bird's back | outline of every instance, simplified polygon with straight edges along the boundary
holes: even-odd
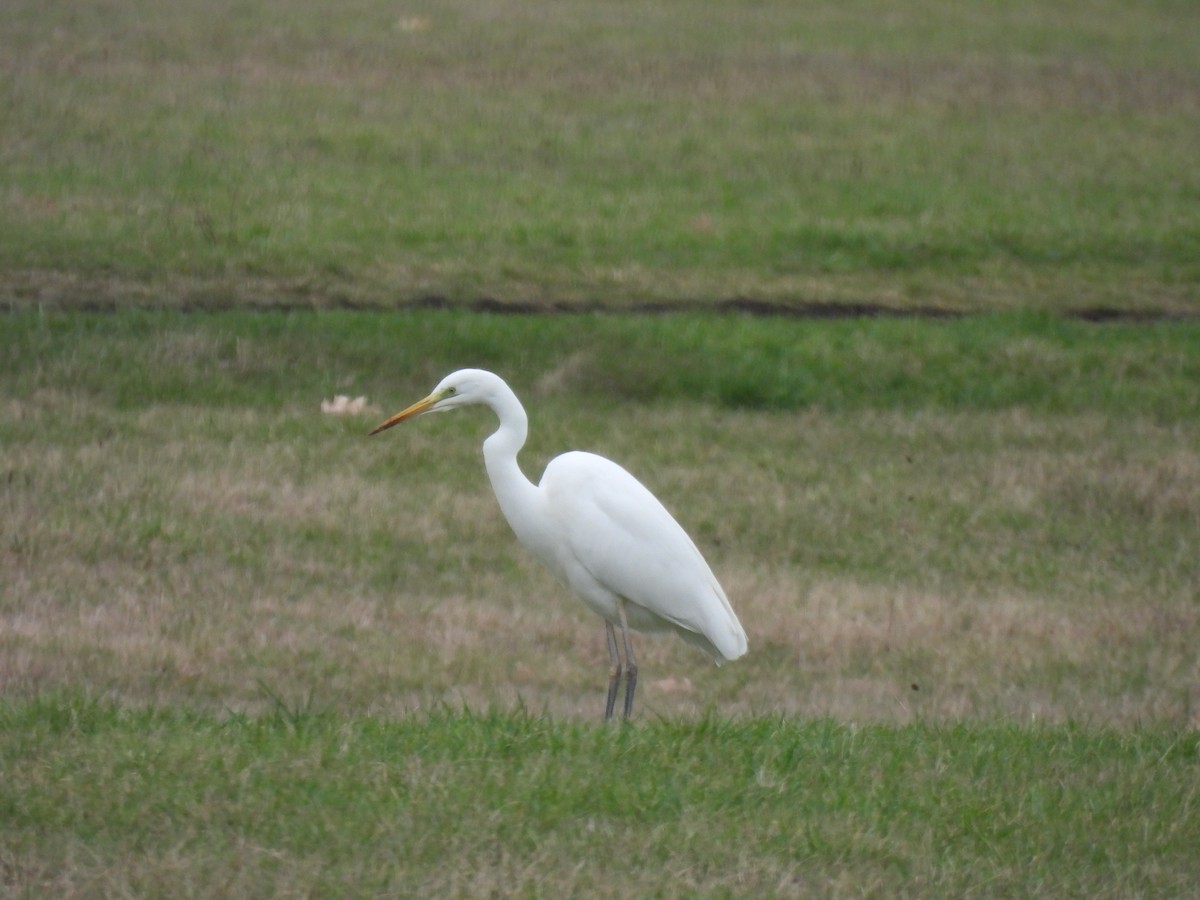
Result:
[[[717,659],[735,659],[746,652],[746,636],[718,581],[690,537],[648,489],[618,464],[595,454],[574,451],[555,458],[547,467],[538,489],[548,519],[557,530],[555,559],[546,563],[599,614],[614,622],[617,598],[624,598],[630,626],[644,631],[673,630]]]

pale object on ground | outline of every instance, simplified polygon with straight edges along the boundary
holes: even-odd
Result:
[[[351,398],[345,395],[337,395],[331,400],[321,400],[321,413],[333,415],[352,415],[362,413],[366,407],[367,401],[365,396]]]

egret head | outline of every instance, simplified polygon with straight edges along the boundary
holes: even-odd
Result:
[[[493,396],[496,383],[503,384],[498,377],[487,371],[475,369],[463,369],[446,376],[428,396],[387,419],[368,434],[374,435],[410,418],[430,412],[439,412],[474,404],[487,404]]]

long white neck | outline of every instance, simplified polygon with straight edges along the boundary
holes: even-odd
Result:
[[[517,460],[517,454],[526,441],[528,430],[528,419],[524,409],[514,392],[498,379],[488,403],[499,419],[499,428],[483,442],[483,451],[486,469],[501,510],[516,534],[532,546],[541,544],[537,533],[543,518],[538,515],[538,489],[522,472]]]

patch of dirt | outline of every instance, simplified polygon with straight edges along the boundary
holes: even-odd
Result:
[[[416,310],[468,310],[480,313],[504,315],[621,314],[668,315],[705,313],[812,320],[860,319],[888,317],[945,320],[967,316],[967,311],[932,305],[893,305],[871,301],[770,300],[741,296],[714,301],[689,300],[608,302],[544,299],[502,300],[486,295],[468,301],[435,294],[381,301],[378,291],[357,288],[351,283],[325,283],[304,278],[264,278],[214,282],[202,279],[173,279],[168,283],[144,282],[118,277],[93,277],[59,273],[8,273],[0,276],[0,313],[30,310],[112,313],[134,309],[205,313],[250,310],[289,312],[323,310],[397,311]],[[1089,306],[1066,311],[1063,317],[1100,324],[1200,320],[1200,312]]]

